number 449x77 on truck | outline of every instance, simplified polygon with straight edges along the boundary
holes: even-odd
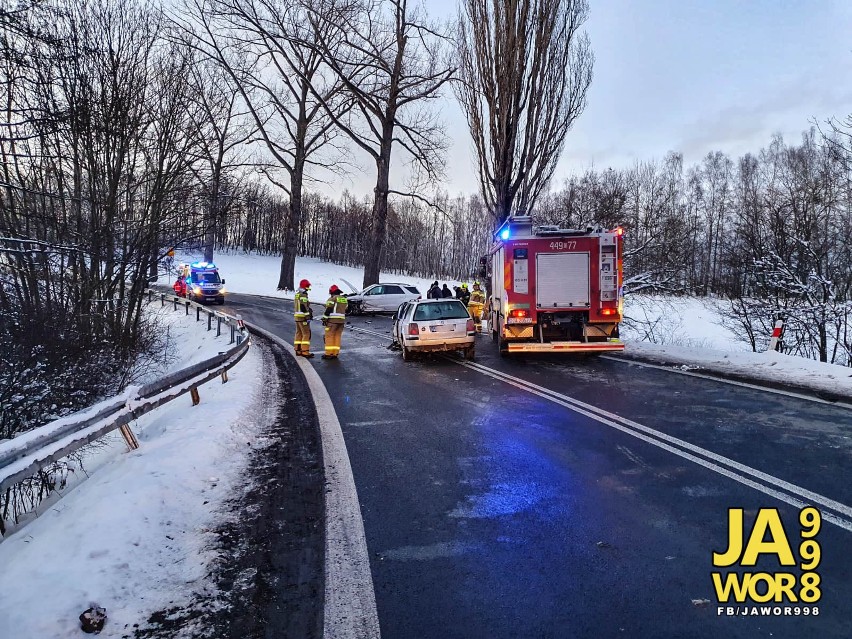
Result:
[[[531,217],[516,216],[508,219],[498,230],[486,266],[490,266],[489,326],[502,354],[517,352],[603,352],[622,351],[625,347],[619,339],[619,326],[623,315],[622,231],[560,229],[553,226],[533,227]]]

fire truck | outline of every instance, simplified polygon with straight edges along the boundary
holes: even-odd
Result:
[[[513,216],[496,231],[494,245],[485,260],[486,270],[490,270],[489,327],[502,355],[521,352],[572,352],[591,353],[623,351],[625,345],[618,339],[623,310],[622,229],[608,230],[595,229],[577,230],[545,226],[534,227],[530,216]]]

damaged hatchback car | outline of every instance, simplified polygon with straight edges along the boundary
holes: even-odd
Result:
[[[434,300],[428,299],[407,302],[402,304],[394,317],[393,336],[400,346],[404,361],[411,361],[416,354],[431,352],[454,351],[462,351],[466,359],[473,360],[475,353],[475,329],[474,322],[461,300],[451,299]]]

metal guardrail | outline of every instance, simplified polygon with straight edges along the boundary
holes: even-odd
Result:
[[[194,302],[148,289],[148,303],[159,298],[161,305],[172,304],[176,310],[182,306],[188,316],[191,308],[195,309],[197,322],[203,313],[207,315],[207,330],[213,330],[214,317],[217,335],[221,335],[223,323],[230,329],[232,346],[226,351],[204,361],[171,374],[153,383],[129,389],[123,394],[25,433],[13,439],[0,442],[0,491],[28,477],[35,475],[40,469],[114,430],[127,427],[130,422],[165,403],[188,392],[193,395],[193,404],[198,403],[197,387],[220,375],[227,382],[227,370],[241,360],[251,344],[251,339],[240,318],[220,313]]]

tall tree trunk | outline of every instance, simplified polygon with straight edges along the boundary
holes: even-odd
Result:
[[[386,225],[388,209],[389,172],[392,134],[384,137],[387,142],[383,146],[381,156],[376,160],[377,166],[377,182],[374,191],[374,201],[372,215],[373,222],[371,232],[371,239],[365,259],[365,265],[363,285],[365,287],[379,282],[382,254],[386,237]]]
[[[295,263],[298,251],[298,242],[300,234],[302,215],[302,168],[297,166],[291,175],[290,216],[283,247],[278,285],[278,290],[295,290]]]

